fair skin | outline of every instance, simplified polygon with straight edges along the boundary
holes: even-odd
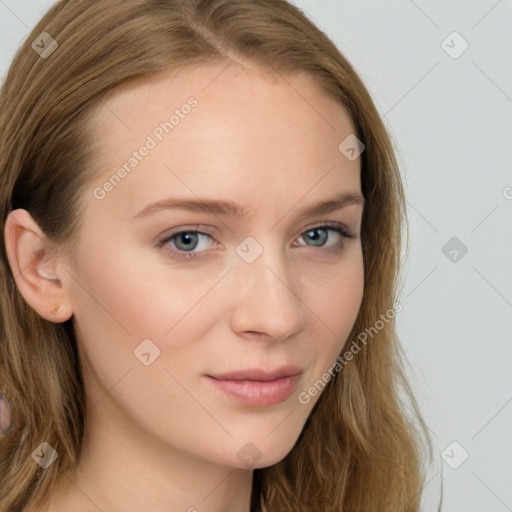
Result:
[[[93,187],[85,191],[83,218],[75,263],[64,248],[54,251],[26,210],[11,212],[6,225],[6,245],[16,284],[28,303],[43,317],[57,323],[73,318],[84,367],[84,378],[88,396],[88,418],[83,451],[76,475],[51,499],[48,511],[106,512],[165,511],[248,512],[254,468],[268,467],[282,460],[293,447],[318,397],[303,405],[296,396],[317,381],[336,360],[354,324],[363,296],[364,271],[360,234],[363,203],[355,201],[327,213],[298,217],[302,211],[343,194],[360,194],[360,159],[348,161],[337,147],[354,130],[347,113],[306,75],[271,77],[258,68],[231,63],[191,68],[128,86],[108,97],[95,112],[90,125],[95,135],[96,157],[91,164],[98,173]],[[214,387],[206,375],[251,368],[271,370],[290,363],[302,369],[296,390],[287,398],[273,405],[244,404]],[[193,96],[199,103],[122,181],[101,200],[93,195],[171,113]],[[148,204],[173,196],[188,199],[222,199],[246,206],[246,216],[170,209],[135,218]],[[145,338],[158,347],[161,355],[146,367],[133,353]],[[249,264],[236,248],[250,235],[264,251]],[[159,248],[155,243],[182,229],[198,236],[196,241],[177,236]],[[345,238],[333,229],[312,229],[327,222],[344,227],[353,238]],[[173,259],[176,252],[202,255],[191,261]],[[251,467],[240,455],[248,451],[259,458]],[[256,246],[242,246],[251,254]]]

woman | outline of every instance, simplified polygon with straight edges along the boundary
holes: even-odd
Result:
[[[258,511],[418,511],[423,482],[422,457],[431,448],[428,433],[403,374],[393,318],[398,310],[397,284],[404,196],[391,142],[364,85],[333,43],[294,6],[282,0],[61,0],[48,12],[16,55],[1,91],[1,223],[3,229],[1,263],[1,384],[10,419],[0,439],[1,511]],[[415,415],[409,418],[398,394],[405,390]]]

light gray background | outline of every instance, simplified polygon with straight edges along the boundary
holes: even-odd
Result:
[[[512,0],[434,1],[404,0],[364,2],[360,0],[294,0],[330,36],[355,67],[367,85],[394,140],[406,187],[410,230],[410,250],[401,299],[403,309],[397,316],[398,330],[410,367],[410,380],[435,441],[437,466],[431,468],[424,496],[424,512],[434,511],[440,487],[440,470],[443,466],[444,512],[512,512],[512,380],[509,369],[512,359],[512,119]],[[16,49],[53,1],[49,0],[0,0],[0,72],[3,76]],[[464,256],[457,246],[441,250],[454,236],[469,249]],[[465,42],[456,35],[448,37],[455,30],[470,46],[459,56]],[[457,469],[452,468],[460,464],[466,451],[469,456]]]

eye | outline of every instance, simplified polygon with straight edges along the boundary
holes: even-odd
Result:
[[[156,243],[158,248],[163,248],[169,252],[174,259],[188,261],[199,258],[205,257],[206,250],[208,249],[208,240],[212,241],[219,246],[212,236],[206,233],[193,229],[182,230],[165,236],[164,238]],[[294,242],[294,247],[312,247],[325,248],[332,251],[341,251],[344,247],[345,243],[344,239],[353,238],[345,229],[341,224],[335,223],[313,227],[304,232],[299,238],[313,243],[310,244]],[[331,244],[327,245],[328,240],[331,240]]]
[[[205,252],[203,251],[208,248],[204,243],[208,239],[214,240],[209,234],[194,230],[183,230],[167,236],[156,245],[161,248],[167,247],[173,257],[179,260],[184,260],[189,261],[199,256],[196,252]],[[199,248],[204,250],[199,251],[194,251]]]
[[[336,238],[341,238],[341,245],[343,245],[343,238],[352,238],[341,225],[323,225],[321,226],[313,227],[306,231],[300,238],[311,241],[312,245],[306,244],[298,244],[301,245],[308,245],[312,247],[334,247],[340,245],[340,241],[336,242]],[[334,238],[334,243],[330,245],[326,246],[326,244],[329,239],[329,232],[338,235],[330,238]]]
[[[182,232],[174,235],[171,239],[174,243],[176,248],[180,250],[186,251],[193,250],[197,248],[202,237],[209,236],[202,233],[196,232]]]

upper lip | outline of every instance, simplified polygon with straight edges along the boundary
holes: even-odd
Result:
[[[214,375],[207,375],[213,378],[220,380],[244,380],[265,382],[272,381],[282,378],[295,376],[303,372],[299,367],[288,365],[290,366],[283,366],[273,370],[267,371],[259,368],[255,368]]]

